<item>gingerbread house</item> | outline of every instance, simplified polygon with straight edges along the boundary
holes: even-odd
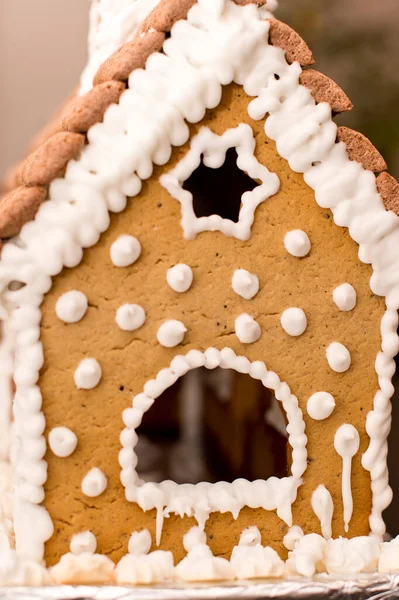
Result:
[[[183,535],[196,524],[207,533],[207,543],[216,557],[228,557],[244,529],[257,526],[263,543],[285,556],[283,539],[293,524],[327,538],[384,535],[382,513],[391,500],[386,463],[394,359],[398,349],[399,282],[396,252],[399,241],[399,188],[378,151],[360,133],[335,125],[334,116],[353,107],[338,85],[312,68],[313,54],[297,33],[271,16],[263,0],[161,0],[141,25],[135,37],[105,61],[95,75],[92,88],[69,101],[48,138],[25,161],[13,180],[19,185],[0,201],[0,235],[4,242],[0,262],[0,280],[3,327],[1,388],[10,477],[2,497],[3,521],[18,554],[53,566],[67,552],[76,535],[89,531],[95,536],[98,553],[117,561],[127,553],[131,533],[149,530],[153,549],[172,550],[176,562],[184,558]],[[255,389],[270,390],[286,421],[287,473],[262,479],[262,455],[252,481],[241,478],[228,482],[189,484],[144,482],[140,477],[135,449],[144,415],[161,402],[166,420],[170,391],[190,370],[231,370],[256,382]],[[234,433],[235,416],[211,401],[205,411],[213,443],[239,465],[242,444]],[[241,399],[235,417],[248,405]]]

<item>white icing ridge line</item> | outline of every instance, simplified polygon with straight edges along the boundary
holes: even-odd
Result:
[[[95,245],[110,223],[109,211],[120,212],[126,207],[128,197],[140,193],[141,180],[151,177],[154,164],[166,164],[171,156],[172,146],[183,145],[190,137],[186,122],[202,121],[207,108],[215,108],[221,101],[221,87],[234,81],[243,86],[246,94],[256,97],[248,107],[251,118],[262,119],[269,113],[265,126],[266,134],[277,143],[277,150],[315,191],[317,204],[332,210],[336,225],[348,227],[351,237],[360,245],[358,258],[374,268],[370,284],[373,292],[386,297],[387,310],[381,322],[382,348],[375,361],[380,389],[375,396],[373,410],[368,414],[366,428],[371,442],[362,462],[371,475],[373,503],[370,525],[374,535],[381,536],[385,530],[382,512],[391,500],[386,464],[387,442],[391,416],[392,376],[395,370],[394,357],[398,349],[399,268],[396,249],[399,245],[399,219],[391,212],[386,211],[377,190],[374,174],[349,160],[344,143],[336,143],[336,128],[328,103],[316,104],[309,90],[298,83],[301,70],[299,63],[287,64],[282,49],[267,44],[269,23],[259,20],[262,13],[254,5],[240,6],[226,0],[221,19],[197,4],[190,10],[187,20],[176,23],[162,53],[152,54],[145,68],[134,71],[129,78],[130,88],[123,93],[119,104],[109,108],[102,123],[95,125],[88,133],[88,143],[78,161],[70,161],[64,178],[53,181],[49,190],[50,201],[43,204],[33,221],[25,225],[17,239],[3,247],[0,265],[0,288],[3,317],[9,315],[6,335],[11,358],[15,354],[17,393],[15,399],[15,425],[10,458],[14,473],[14,518],[18,552],[41,560],[45,541],[52,535],[53,525],[45,508],[40,506],[46,474],[44,428],[40,391],[36,386],[44,356],[40,339],[41,301],[52,285],[52,278],[64,268],[78,266],[83,256],[83,249]],[[24,282],[26,287],[12,291],[6,288],[15,279]],[[2,402],[11,406],[11,399],[5,390]]]
[[[227,347],[220,351],[215,348],[209,348],[204,352],[197,350],[191,350],[185,355],[178,355],[172,361],[169,367],[161,370],[156,377],[145,384],[143,393],[134,396],[132,407],[125,410],[123,414],[123,420],[126,426],[120,437],[122,448],[119,455],[119,462],[122,468],[121,481],[125,489],[126,497],[129,502],[136,502],[144,511],[157,509],[157,527],[156,542],[160,543],[164,517],[168,517],[172,513],[180,515],[194,516],[202,530],[211,512],[231,512],[236,519],[243,506],[268,510],[276,510],[279,517],[291,527],[292,523],[291,507],[296,498],[307,464],[305,425],[297,399],[291,392],[287,384],[282,382],[274,372],[268,371],[264,363],[260,361],[250,362],[245,356],[237,356],[231,348]],[[138,459],[134,450],[138,440],[136,430],[141,423],[144,414],[162,393],[188,372],[201,367],[212,369],[219,367],[247,374],[261,381],[263,385],[274,392],[276,399],[280,402],[288,420],[287,430],[289,443],[292,448],[291,476],[280,478],[272,477],[267,480],[258,480],[251,482],[240,478],[232,483],[221,482],[178,485],[170,480],[159,483],[145,483],[140,481],[136,469]]]
[[[281,184],[277,174],[269,172],[266,166],[260,164],[254,155],[256,143],[252,129],[249,125],[241,124],[235,128],[227,130],[220,136],[214,133],[207,127],[202,127],[197,135],[192,138],[189,151],[175,167],[159,179],[161,183],[173,198],[177,199],[181,205],[182,219],[181,223],[185,239],[191,240],[204,231],[220,231],[226,235],[245,241],[250,238],[253,223],[257,206],[278,192]],[[206,167],[216,169],[221,167],[226,159],[226,153],[230,148],[235,148],[238,156],[237,161],[238,168],[246,173],[254,180],[260,180],[261,184],[255,187],[253,191],[247,191],[242,196],[238,222],[234,222],[219,215],[197,217],[194,210],[192,193],[184,189],[183,185],[200,165],[202,161]]]

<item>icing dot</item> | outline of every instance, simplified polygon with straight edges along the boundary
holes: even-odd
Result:
[[[299,308],[289,308],[282,313],[281,318],[281,324],[284,330],[288,335],[297,337],[301,335],[305,332],[307,325],[307,319],[305,314],[303,310]]]
[[[75,323],[80,321],[86,314],[88,306],[88,301],[86,295],[81,292],[76,290],[72,290],[62,295],[57,301],[55,309],[56,314],[59,319],[67,323]]]
[[[93,358],[87,358],[82,360],[78,367],[75,371],[74,376],[75,384],[78,389],[91,389],[96,387],[100,381],[102,376],[102,372],[101,367],[97,360]]]
[[[136,555],[145,555],[149,553],[152,544],[152,540],[150,532],[146,528],[145,530],[133,532],[129,540],[128,547],[128,553]]]
[[[144,310],[141,306],[134,304],[125,304],[118,309],[116,315],[116,322],[120,329],[127,331],[133,331],[138,329],[144,325],[146,319],[146,315]]]
[[[192,285],[193,279],[193,274],[192,270],[188,265],[184,264],[178,264],[168,270],[166,279],[170,287],[175,291],[179,293],[183,293],[189,290]]]
[[[257,276],[244,269],[239,269],[234,272],[232,280],[232,287],[235,293],[248,300],[254,297],[258,293],[259,289],[259,280]]]
[[[334,447],[337,453],[343,458],[348,457],[352,458],[358,452],[360,444],[360,439],[359,434],[355,427],[349,424],[345,424],[340,426],[336,432],[334,439]]]
[[[351,364],[351,356],[347,348],[343,344],[336,342],[332,342],[328,347],[326,351],[326,355],[328,363],[332,370],[340,373],[344,372],[348,370]]]
[[[284,245],[287,251],[292,255],[299,258],[305,257],[309,253],[311,248],[311,244],[308,235],[304,231],[300,230],[292,230],[285,235],[284,240]]]
[[[244,313],[238,317],[235,321],[235,331],[238,338],[242,343],[248,344],[256,342],[260,338],[261,334],[261,329],[258,323],[248,314]]]
[[[50,431],[48,439],[50,448],[55,456],[64,458],[69,456],[75,451],[78,441],[76,434],[69,429],[65,427],[56,427]]]
[[[97,548],[97,543],[96,536],[90,531],[87,531],[74,535],[71,540],[70,547],[71,554],[78,555],[86,553],[94,554]]]
[[[333,300],[336,305],[340,310],[345,311],[350,311],[356,306],[357,298],[356,290],[353,287],[353,286],[347,283],[344,283],[334,289],[333,294]]]
[[[307,412],[310,417],[315,420],[323,420],[329,417],[332,413],[335,407],[335,402],[334,397],[330,394],[326,392],[317,392],[310,397],[307,402]]]
[[[178,345],[183,341],[185,333],[187,332],[187,330],[183,323],[177,320],[168,320],[162,324],[158,330],[157,334],[157,338],[160,344],[165,347],[170,348],[174,347]]]
[[[95,467],[90,470],[87,474],[82,481],[81,489],[83,493],[88,497],[95,497],[99,496],[106,490],[107,486],[107,479],[103,472],[99,468]]]
[[[121,235],[112,245],[110,251],[111,260],[116,267],[126,267],[131,265],[137,261],[141,254],[141,246],[139,241],[135,237],[128,235]]]

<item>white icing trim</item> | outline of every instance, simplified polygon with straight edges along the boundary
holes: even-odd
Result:
[[[249,115],[255,119],[264,119],[268,112],[265,128],[268,137],[276,142],[277,152],[287,160],[293,170],[303,173],[306,182],[314,191],[319,205],[332,211],[336,225],[347,227],[353,240],[359,244],[359,259],[373,267],[370,285],[373,292],[386,298],[387,310],[381,322],[382,348],[375,361],[380,390],[375,394],[373,410],[367,416],[366,429],[371,444],[362,458],[363,467],[370,471],[373,500],[370,528],[375,535],[382,536],[385,530],[382,513],[391,500],[386,463],[387,441],[391,418],[392,376],[395,370],[394,356],[398,353],[399,261],[396,249],[399,245],[399,218],[385,208],[377,190],[374,174],[348,158],[344,143],[336,143],[336,126],[331,117],[331,108],[325,103],[316,104],[309,90],[298,83],[301,69],[298,63],[287,64],[282,49],[267,44],[269,24],[258,19],[264,12],[253,5],[239,6],[227,0],[222,18],[211,17],[197,4],[190,10],[187,20],[178,22],[164,46],[164,53],[156,53],[149,58],[145,70],[136,70],[129,78],[130,89],[125,91],[118,105],[108,110],[103,121],[89,130],[88,142],[79,159],[70,162],[64,178],[53,181],[49,191],[50,201],[43,204],[33,221],[25,225],[16,241],[5,245],[1,254],[0,270],[1,316],[8,320],[5,329],[7,353],[6,364],[14,364],[17,393],[14,400],[14,422],[10,454],[13,473],[13,516],[18,553],[42,560],[45,542],[53,533],[53,524],[45,508],[39,505],[43,500],[43,485],[46,479],[44,427],[40,391],[36,386],[43,361],[43,351],[39,339],[41,314],[39,308],[56,275],[65,267],[76,267],[82,259],[83,249],[95,245],[110,223],[109,211],[119,212],[127,206],[126,194],[136,196],[141,188],[141,179],[151,177],[153,164],[165,164],[169,159],[173,145],[182,145],[188,140],[189,131],[185,121],[200,122],[207,110],[220,104],[222,86],[234,81],[242,85],[246,93],[255,97],[249,106]],[[8,373],[0,371],[1,387],[4,392],[3,406],[11,406]],[[27,450],[30,439],[43,445],[42,455]],[[9,282],[19,280],[27,285],[19,290],[8,290]],[[16,452],[23,440],[23,451]]]
[[[359,450],[360,442],[360,437],[356,428],[352,425],[348,424],[343,424],[336,432],[334,439],[334,446],[337,453],[342,459],[343,466],[342,469],[342,498],[344,510],[344,524],[345,532],[349,531],[349,524],[352,517],[353,509],[353,502],[351,486],[351,474],[352,460]]]
[[[319,485],[312,494],[311,499],[311,505],[314,512],[320,521],[322,535],[326,539],[330,539],[332,536],[332,521],[334,510],[334,503],[331,494],[324,485]]]
[[[291,526],[292,522],[291,506],[295,499],[305,471],[307,454],[306,447],[305,423],[297,399],[291,392],[287,384],[281,382],[276,374],[268,370],[262,361],[251,362],[243,356],[237,356],[231,348],[224,348],[221,352],[215,348],[210,348],[203,352],[191,350],[185,356],[181,355],[175,357],[168,368],[161,370],[155,379],[148,381],[144,387],[144,392],[134,397],[132,407],[123,411],[123,420],[126,426],[120,437],[122,448],[119,455],[119,462],[122,468],[121,479],[128,501],[137,503],[144,511],[156,509],[156,540],[159,545],[164,519],[172,513],[194,517],[202,529],[211,512],[231,512],[236,519],[243,506],[268,510],[276,510],[279,517]],[[135,429],[140,425],[143,415],[163,392],[189,371],[200,367],[231,369],[251,376],[262,381],[263,385],[272,390],[285,411],[288,422],[287,431],[289,435],[288,440],[292,448],[292,458],[291,475],[280,479],[273,477],[265,481],[259,480],[251,482],[241,479],[231,483],[222,482],[179,485],[169,480],[159,483],[141,483],[136,470],[137,456],[134,450],[138,440]]]
[[[182,225],[185,239],[193,239],[200,233],[204,231],[220,231],[228,236],[243,240],[249,240],[256,209],[258,205],[277,193],[280,187],[280,180],[276,174],[270,172],[264,165],[260,164],[254,155],[256,144],[253,132],[250,126],[241,123],[238,127],[228,130],[221,136],[214,133],[207,127],[203,127],[197,135],[192,138],[189,151],[179,163],[171,171],[160,178],[161,183],[173,197],[181,203]],[[237,223],[217,215],[206,216],[198,218],[195,214],[193,204],[193,195],[188,191],[183,189],[183,184],[201,164],[201,156],[204,164],[208,167],[216,169],[222,166],[226,158],[226,151],[231,148],[235,148],[238,154],[237,167],[246,172],[252,179],[261,181],[261,185],[243,194],[239,218]]]

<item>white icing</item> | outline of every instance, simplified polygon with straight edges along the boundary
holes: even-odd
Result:
[[[49,570],[52,580],[57,584],[65,584],[72,583],[76,585],[83,584],[88,585],[102,583],[108,583],[114,580],[115,565],[112,560],[103,555],[88,552],[77,555],[70,553],[63,555],[58,563]]]
[[[340,310],[345,311],[351,311],[356,305],[357,300],[357,296],[356,291],[353,286],[347,283],[344,283],[334,289],[333,294],[333,300],[336,305]]]
[[[280,185],[279,177],[274,173],[270,173],[266,167],[258,162],[254,154],[256,144],[253,132],[250,126],[246,124],[240,124],[237,128],[228,130],[221,136],[214,133],[207,127],[203,127],[198,134],[191,139],[190,150],[178,164],[171,171],[160,178],[161,183],[173,197],[181,203],[182,225],[185,239],[193,239],[200,233],[204,231],[220,231],[228,236],[243,240],[249,240],[256,209],[258,205],[278,192]],[[184,183],[200,165],[202,160],[206,166],[215,169],[219,168],[225,163],[226,153],[229,148],[235,148],[238,155],[237,164],[238,168],[244,171],[253,179],[262,183],[253,190],[243,193],[241,207],[237,223],[215,214],[198,218],[194,212],[193,195],[183,188]],[[218,96],[217,104],[221,101]]]
[[[50,576],[44,567],[39,563],[20,556],[15,550],[10,549],[0,553],[0,586],[6,586],[10,585],[17,586],[42,586],[51,583]]]
[[[182,343],[184,337],[187,330],[183,323],[177,320],[168,320],[163,323],[159,328],[157,334],[157,338],[159,343],[163,346],[167,348],[172,348],[177,346]]]
[[[381,543],[380,548],[381,552],[378,564],[378,571],[381,573],[394,573],[399,572],[399,536],[398,536],[389,542]]]
[[[338,342],[333,342],[327,347],[326,354],[327,360],[329,365],[334,372],[342,373],[348,370],[351,364],[351,357],[350,353],[346,347],[342,344]]]
[[[167,282],[171,288],[175,291],[179,293],[183,293],[187,291],[191,288],[193,281],[193,274],[192,270],[188,265],[184,264],[178,264],[168,270],[167,275]]]
[[[53,181],[49,188],[49,201],[43,204],[32,222],[26,224],[17,239],[5,245],[1,252],[0,273],[1,317],[6,320],[5,330],[7,359],[3,364],[12,366],[17,389],[15,398],[10,457],[13,473],[13,517],[17,552],[41,561],[45,542],[53,533],[52,520],[42,503],[46,478],[44,430],[45,420],[41,411],[41,394],[36,386],[43,363],[43,350],[40,340],[40,306],[56,275],[65,267],[76,267],[83,258],[83,249],[95,245],[110,223],[109,211],[119,212],[127,206],[127,196],[138,195],[142,180],[151,176],[153,163],[165,164],[170,157],[172,145],[181,145],[188,141],[189,131],[185,120],[199,123],[208,108],[217,107],[221,98],[221,86],[236,80],[254,99],[247,108],[252,119],[266,119],[265,132],[294,171],[303,173],[305,181],[315,192],[316,202],[323,208],[331,210],[335,223],[346,228],[354,241],[359,244],[359,259],[373,268],[370,284],[372,292],[386,298],[387,310],[381,321],[382,346],[375,363],[379,386],[372,411],[367,415],[366,430],[370,440],[369,448],[362,458],[362,466],[370,472],[373,502],[370,523],[372,533],[381,537],[385,530],[382,513],[391,500],[386,464],[387,440],[391,417],[392,376],[395,370],[394,357],[398,351],[399,271],[398,267],[399,219],[390,211],[386,211],[377,190],[374,174],[348,158],[345,144],[336,142],[336,127],[327,103],[316,104],[309,90],[298,83],[301,70],[299,63],[287,64],[283,50],[267,43],[269,24],[258,19],[265,12],[252,5],[240,6],[226,0],[222,17],[211,15],[197,4],[190,11],[187,20],[176,24],[161,53],[151,55],[144,70],[140,69],[130,75],[129,84],[118,105],[108,110],[103,121],[89,130],[87,144],[78,160],[70,161],[64,178]],[[43,456],[16,451],[18,439],[33,440],[43,445]],[[2,408],[11,406],[12,390],[7,390],[9,373],[1,369]],[[19,290],[7,289],[12,280],[27,284]],[[26,428],[34,416],[35,427]],[[30,331],[31,336],[17,334]]]
[[[183,543],[188,555],[176,566],[176,573],[179,579],[190,582],[229,580],[234,578],[234,571],[232,565],[225,559],[219,557],[215,557],[206,543],[206,534],[198,527],[194,527],[183,537]]]
[[[75,433],[68,428],[64,427],[56,427],[49,432],[48,439],[50,448],[54,455],[62,458],[70,456],[74,452],[76,448],[78,443],[78,439]]]
[[[270,577],[282,577],[285,572],[285,565],[275,550],[269,547],[263,547],[261,544],[261,538],[259,530],[255,527],[250,527],[241,534],[239,544],[233,548],[230,563],[234,570],[236,578],[241,579],[263,578]]]
[[[307,404],[307,412],[310,417],[315,420],[323,420],[327,418],[331,415],[334,410],[335,406],[335,399],[330,393],[326,392],[316,392],[308,399]]]
[[[238,338],[240,342],[246,344],[250,344],[256,342],[261,336],[261,329],[259,325],[250,315],[244,313],[235,320],[235,331]]]
[[[323,537],[317,534],[310,534],[300,538],[296,543],[294,549],[289,552],[286,564],[287,572],[307,577],[311,577],[317,573],[323,572],[324,568],[323,559],[324,561],[324,552],[327,542]]]
[[[259,289],[259,280],[257,275],[253,274],[246,270],[242,269],[239,269],[234,272],[232,280],[232,287],[235,293],[247,300],[252,299],[258,293]]]
[[[347,424],[343,424],[337,431],[334,438],[334,447],[337,453],[343,459],[342,476],[342,496],[344,511],[344,521],[345,531],[348,531],[353,509],[353,501],[351,487],[351,469],[352,459],[359,450],[360,440],[359,433],[353,425]]]
[[[356,537],[351,539],[341,538],[328,540],[324,552],[324,561],[326,573],[338,575],[376,572],[380,553],[380,546],[378,542],[371,537]]]
[[[98,497],[106,490],[107,486],[107,479],[103,472],[98,468],[94,466],[87,474],[83,479],[81,487],[83,494],[89,497]]]
[[[284,246],[288,253],[295,257],[302,258],[308,255],[311,249],[311,243],[308,236],[305,231],[299,230],[292,230],[285,235],[284,240]]]
[[[79,291],[73,290],[62,295],[57,301],[55,309],[57,317],[61,320],[67,323],[75,323],[80,321],[86,314],[88,307],[88,301],[86,295]]]
[[[123,557],[117,565],[115,570],[116,580],[118,584],[137,585],[150,585],[169,581],[174,578],[175,570],[173,556],[171,552],[158,550],[147,555],[127,555]]]
[[[286,549],[290,550],[294,550],[295,546],[304,535],[303,530],[298,526],[292,526],[285,535],[283,539],[283,543]]]
[[[146,528],[145,530],[133,532],[129,540],[128,547],[128,553],[135,555],[145,555],[149,553],[152,544],[152,540],[150,532]]]
[[[144,325],[146,318],[146,314],[143,308],[136,304],[126,304],[118,308],[115,319],[117,324],[119,328],[125,331],[134,331],[140,328]]]
[[[95,535],[90,531],[87,531],[74,535],[71,540],[70,547],[70,551],[72,554],[79,555],[84,553],[88,553],[95,554],[97,547],[97,540]]]
[[[311,505],[313,510],[320,522],[322,535],[326,539],[332,538],[332,519],[334,510],[334,506],[331,494],[324,485],[319,485],[312,494],[311,501]]]
[[[130,235],[122,235],[111,245],[110,252],[111,260],[116,267],[126,267],[135,263],[141,255],[141,244],[136,238]]]
[[[100,365],[96,359],[92,358],[86,358],[81,361],[78,367],[75,371],[74,375],[74,379],[77,389],[83,389],[88,390],[96,387],[99,383],[101,379],[102,375],[102,370]]]
[[[274,396],[272,396],[269,408],[265,411],[264,418],[266,423],[274,428],[278,433],[284,437],[287,437],[286,423],[284,417],[283,413],[280,408],[279,403]]]
[[[80,86],[80,93],[83,94],[92,89],[94,76],[103,62],[126,42],[134,39],[142,22],[151,11],[158,4],[159,0],[92,0],[90,15],[90,28],[88,42],[89,59],[81,77]]]
[[[196,519],[200,528],[203,528],[211,512],[231,512],[235,519],[243,507],[260,508],[267,510],[276,510],[279,517],[291,527],[292,523],[291,506],[295,500],[307,463],[305,426],[297,398],[291,393],[287,384],[280,381],[276,374],[267,370],[266,366],[260,361],[251,362],[243,356],[237,356],[231,348],[224,348],[221,352],[215,348],[208,348],[204,353],[197,350],[191,350],[185,356],[181,355],[175,357],[168,368],[161,370],[155,379],[147,382],[142,393],[134,397],[132,407],[124,410],[122,417],[126,427],[122,432],[120,437],[122,448],[119,455],[119,462],[121,466],[121,481],[125,489],[126,499],[131,502],[135,502],[145,511],[156,509],[156,544],[160,543],[164,518],[171,514],[186,515]],[[280,479],[273,477],[267,480],[258,480],[250,482],[240,478],[232,483],[220,482],[214,484],[205,482],[195,485],[190,484],[180,485],[172,481],[165,481],[158,484],[151,482],[144,483],[140,481],[136,470],[137,460],[135,449],[138,439],[135,429],[140,425],[144,414],[162,393],[188,372],[199,367],[230,369],[249,375],[262,381],[264,386],[271,389],[285,412],[287,419],[288,442],[292,448],[292,456],[291,475]]]
[[[307,320],[306,315],[302,309],[298,308],[289,308],[284,311],[281,316],[281,325],[284,330],[288,335],[296,337],[302,335],[305,331],[307,327]]]

